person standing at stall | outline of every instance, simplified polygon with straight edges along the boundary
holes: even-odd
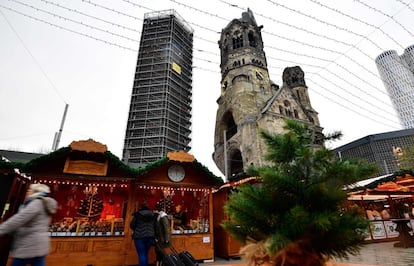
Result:
[[[57,204],[56,200],[48,196],[50,189],[47,185],[37,183],[30,185],[27,191],[25,200],[19,209],[17,213],[0,225],[0,235],[13,234],[13,242],[11,251],[13,257],[12,266],[24,266],[28,265],[37,266],[45,266],[45,257],[49,252],[50,247],[49,230],[50,216],[56,212],[57,208]]]
[[[175,206],[175,211],[173,215],[174,225],[175,228],[182,230],[184,230],[184,226],[187,224],[187,220],[186,215],[181,204],[179,204]]]
[[[164,212],[162,207],[160,206],[156,206],[155,211],[156,214],[158,214],[156,220],[157,218],[156,229],[155,247],[156,255],[156,266],[161,266],[163,259],[164,255],[164,251],[162,251],[166,248],[171,247],[171,233],[170,224],[168,219],[168,215]]]
[[[367,218],[370,220],[380,220],[381,218],[381,214],[378,212],[373,204],[370,204],[367,210],[366,211]]]
[[[155,215],[148,207],[147,203],[145,201],[138,212],[134,213],[133,218],[130,224],[130,227],[133,231],[132,237],[135,245],[138,256],[138,261],[140,266],[148,266],[148,257],[149,251],[154,242],[155,238],[155,233],[156,219]]]

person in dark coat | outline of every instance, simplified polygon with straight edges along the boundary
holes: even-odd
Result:
[[[168,215],[164,212],[162,207],[160,206],[156,206],[155,211],[157,215],[156,221],[156,236],[155,240],[156,262],[156,266],[160,266],[162,263],[164,254],[163,250],[166,248],[171,247],[171,234],[170,223],[168,219]]]
[[[12,266],[25,266],[28,264],[34,266],[45,266],[45,256],[49,253],[50,245],[49,230],[50,216],[56,212],[57,208],[57,204],[56,200],[48,196],[50,189],[47,185],[37,183],[30,185],[27,191],[25,201],[20,207],[17,213],[0,225],[0,235],[13,234],[13,241],[11,250],[13,259]]]
[[[133,214],[133,218],[130,224],[130,227],[133,231],[132,237],[138,254],[138,261],[140,266],[148,266],[148,255],[149,251],[155,240],[155,234],[156,218],[153,212],[149,209],[147,204],[143,203],[139,211]]]

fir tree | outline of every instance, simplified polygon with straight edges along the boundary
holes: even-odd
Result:
[[[287,133],[274,136],[265,132],[261,133],[268,148],[265,159],[269,162],[268,166],[253,167],[248,170],[249,175],[259,177],[260,182],[256,184],[246,184],[239,187],[237,192],[232,193],[228,201],[225,205],[225,210],[229,216],[229,220],[223,222],[222,226],[235,238],[245,243],[262,241],[266,243],[267,251],[270,257],[274,257],[293,243],[297,246],[310,252],[322,259],[332,256],[345,258],[350,254],[357,254],[365,239],[368,223],[363,214],[356,208],[344,208],[347,198],[346,185],[366,178],[377,172],[376,165],[354,160],[338,160],[333,151],[323,147],[315,148],[312,133],[307,126],[288,119],[284,128]]]

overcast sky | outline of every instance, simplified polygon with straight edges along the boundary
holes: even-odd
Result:
[[[277,84],[282,85],[281,77],[284,68],[298,65],[304,70],[312,106],[319,114],[320,123],[326,133],[339,130],[345,135],[341,140],[327,145],[333,148],[369,135],[402,129],[376,68],[374,60],[382,51],[395,50],[401,55],[404,49],[414,43],[414,1],[404,0],[343,0],[339,1],[311,0],[246,1],[242,0],[178,1],[144,0],[2,0],[0,4],[0,148],[28,152],[50,152],[55,134],[60,128],[65,105],[69,106],[59,147],[67,146],[73,141],[91,139],[107,145],[111,152],[121,158],[138,49],[144,15],[149,12],[173,9],[194,29],[192,147],[190,153],[217,175],[222,176],[212,160],[214,133],[217,106],[216,101],[220,93],[220,51],[217,43],[222,29],[234,18],[240,18],[243,11],[250,7],[259,25],[263,25],[262,33],[271,79]]]

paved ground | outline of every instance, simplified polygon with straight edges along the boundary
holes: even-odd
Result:
[[[368,265],[395,266],[414,266],[414,247],[410,248],[397,248],[393,247],[394,242],[386,242],[384,243],[378,243],[368,244],[361,249],[360,255],[356,256],[352,256],[346,260],[333,260],[331,261],[334,266],[336,262],[337,263],[349,263],[359,265],[363,264]],[[229,266],[232,264],[237,265],[243,264],[243,261],[239,259],[233,259],[227,260],[220,258],[216,258],[214,262],[209,262],[203,263],[200,265],[209,266],[218,266],[222,265]]]
[[[345,261],[343,260],[338,262],[348,262],[353,263],[377,265],[388,266],[414,266],[414,247],[408,248],[399,248],[393,247],[394,242],[386,242],[384,243],[378,243],[368,244],[362,248],[359,256],[354,256]]]

